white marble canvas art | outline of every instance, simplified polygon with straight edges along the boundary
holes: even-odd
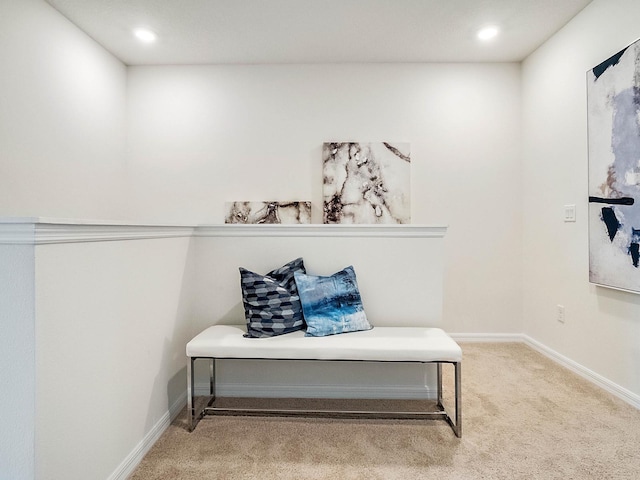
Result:
[[[309,224],[311,221],[311,202],[305,201],[281,202],[264,202],[236,201],[225,203],[225,223],[232,224]]]
[[[347,142],[323,144],[323,198],[324,202],[323,219],[325,224],[341,223],[346,224],[408,224],[411,220],[410,189],[410,144],[382,142],[369,143]]]
[[[613,288],[640,293],[640,58],[640,41],[636,41],[587,72],[589,157],[589,278],[592,283]]]

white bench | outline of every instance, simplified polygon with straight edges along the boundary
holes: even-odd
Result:
[[[462,351],[458,344],[442,330],[437,328],[405,327],[376,327],[372,330],[320,337],[305,337],[302,331],[273,337],[256,339],[243,337],[245,330],[241,326],[216,325],[208,328],[192,339],[186,346],[186,353],[189,358],[187,369],[189,430],[193,430],[198,422],[204,415],[217,413],[247,415],[279,415],[289,416],[300,415],[364,416],[376,418],[440,418],[447,420],[457,437],[461,437],[461,369]],[[309,360],[328,361],[351,361],[437,364],[437,375],[436,410],[424,412],[281,410],[246,409],[236,408],[221,408],[213,406],[215,399],[215,359]],[[194,387],[194,362],[200,359],[210,359],[210,398],[206,406],[196,413]],[[453,365],[455,378],[454,397],[455,406],[454,421],[444,407],[442,399],[442,367],[445,363]]]

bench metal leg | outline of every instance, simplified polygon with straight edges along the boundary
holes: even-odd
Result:
[[[440,408],[445,408],[443,407],[442,398],[442,364],[438,362],[436,365],[437,365],[437,387],[436,385],[437,391],[437,406]]]
[[[456,411],[456,435],[461,438],[462,432],[462,415],[461,408],[462,410],[461,393],[461,362],[457,362],[455,365],[455,389],[456,403],[455,407]]]
[[[461,422],[461,362],[456,362],[452,363],[454,370],[454,406],[455,410],[454,415],[455,420],[451,418],[451,417],[444,406],[443,399],[443,392],[442,381],[443,377],[442,372],[442,363],[437,362],[437,377],[436,394],[437,408],[444,413],[446,420],[452,429],[456,436],[460,438],[462,433]]]
[[[190,357],[187,366],[187,376],[188,380],[187,391],[187,403],[188,425],[189,431],[193,431],[198,422],[205,414],[205,407],[196,413],[195,398],[195,380],[194,367],[197,357]],[[207,405],[209,407],[212,405],[215,399],[215,358],[206,358],[210,361],[209,372],[210,376],[209,383],[209,388],[210,398]]]
[[[187,365],[187,405],[188,425],[189,431],[193,431],[195,427],[195,403],[194,380],[194,364],[195,358],[189,357]]]
[[[461,410],[462,406],[461,399],[461,362],[454,362],[455,388],[455,423],[452,422],[450,418],[448,418],[450,424],[456,436],[459,438],[462,436],[462,414]]]
[[[216,359],[212,358],[210,364],[210,392],[209,390],[210,396],[215,396],[215,360]]]

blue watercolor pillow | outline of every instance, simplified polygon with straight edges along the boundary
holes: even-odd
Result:
[[[303,329],[305,327],[302,307],[300,302],[294,277],[294,273],[305,273],[303,258],[298,258],[277,269],[263,275],[250,271],[240,267],[241,285],[247,330],[245,337],[254,338],[263,338],[284,334]]]
[[[324,336],[364,330],[369,330],[373,328],[369,323],[365,314],[357,284],[355,272],[352,266],[350,266],[330,276],[315,276],[295,271],[294,276],[307,325],[306,336]]]

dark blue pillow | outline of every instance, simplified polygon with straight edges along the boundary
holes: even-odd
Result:
[[[240,267],[241,285],[247,330],[245,337],[257,338],[268,337],[284,334],[303,329],[305,326],[303,314],[294,277],[295,271],[304,274],[305,270],[302,257],[264,275],[255,273]]]
[[[364,311],[353,267],[350,266],[330,276],[319,276],[307,275],[302,272],[295,272],[295,281],[297,285],[305,320],[307,325],[306,336],[324,336],[355,331],[366,330],[373,328],[369,323]]]

